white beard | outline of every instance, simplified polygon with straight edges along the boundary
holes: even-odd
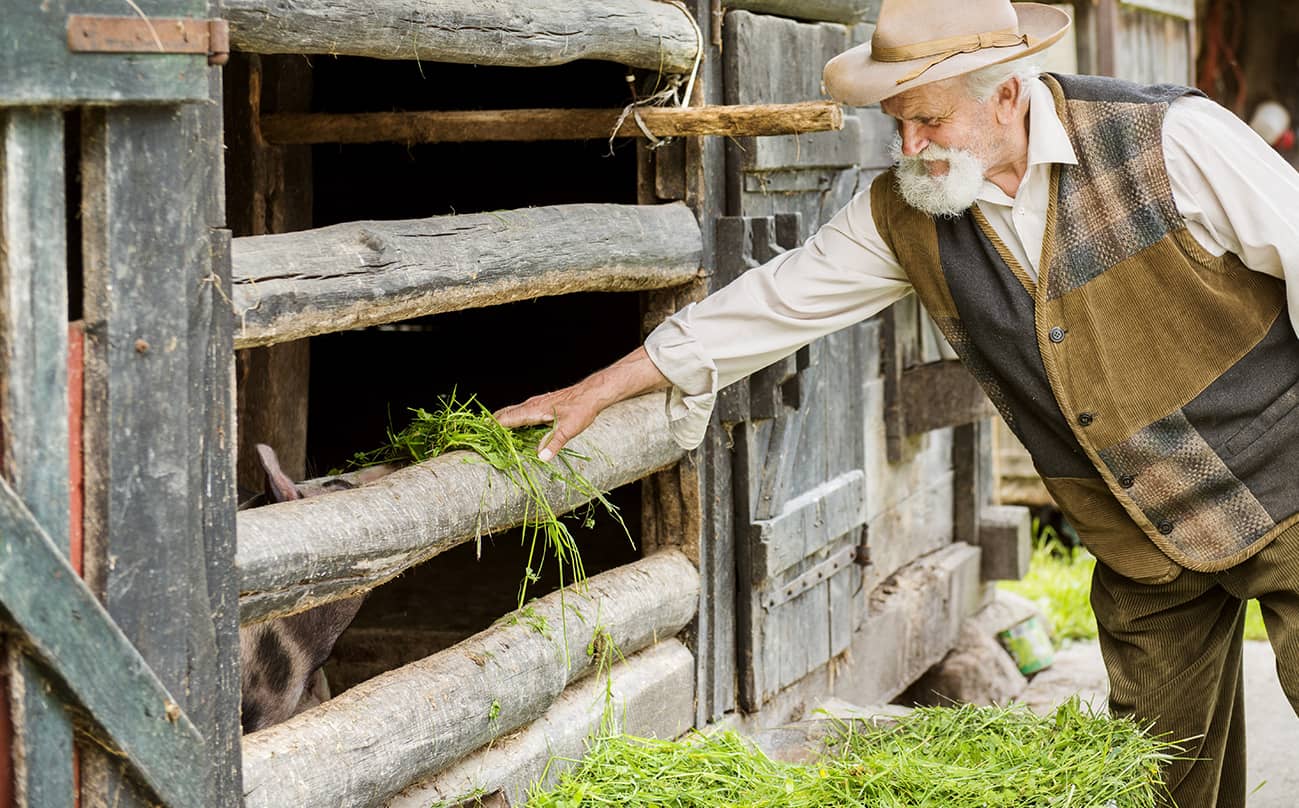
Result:
[[[964,149],[949,149],[932,143],[915,156],[904,156],[901,151],[901,138],[896,136],[889,150],[897,166],[895,174],[899,191],[907,204],[934,217],[957,218],[973,205],[982,187],[986,166],[983,160],[974,152]],[[947,161],[948,171],[942,175],[930,175],[925,163],[935,160]]]

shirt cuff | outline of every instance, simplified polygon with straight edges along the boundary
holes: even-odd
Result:
[[[692,304],[658,325],[645,340],[645,348],[650,359],[673,386],[667,397],[666,406],[669,434],[678,445],[688,450],[698,447],[703,441],[716,400],[718,377],[716,366],[704,352],[684,318],[693,306]]]

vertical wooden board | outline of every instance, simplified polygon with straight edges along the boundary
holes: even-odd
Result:
[[[179,108],[122,107],[91,111],[85,117],[82,143],[86,346],[85,382],[86,488],[86,578],[111,615],[186,711],[208,719],[195,724],[206,737],[212,733],[211,703],[217,648],[208,590],[202,501],[194,496],[197,482],[191,479],[193,456],[202,454],[202,441],[192,431],[191,346],[191,306],[202,289],[210,287],[211,248],[208,225],[212,175],[203,127]],[[137,788],[123,777],[124,765],[97,753],[86,755],[82,790],[83,806],[145,804]]]
[[[14,109],[0,116],[0,272],[3,302],[0,312],[0,431],[3,435],[3,475],[65,555],[69,548],[69,477],[67,401],[67,300],[63,116],[59,110]],[[10,704],[15,732],[12,750],[17,804],[29,806],[71,806],[73,801],[72,726],[58,698],[54,696],[38,668],[21,652],[9,655]]]
[[[701,507],[700,563],[701,569],[700,611],[696,624],[697,637],[694,648],[697,664],[696,687],[696,721],[700,727],[735,709],[738,702],[737,665],[738,660],[735,526],[732,505],[732,461],[729,436],[716,415],[711,423],[699,457],[699,491]],[[725,178],[727,152],[722,138],[687,138],[684,148],[685,198],[701,224],[703,266],[713,271],[719,258],[714,225],[718,217],[728,213]],[[724,103],[720,41],[707,36],[709,44],[698,74],[692,104]],[[687,5],[700,24],[713,18],[716,0],[687,0]],[[708,291],[714,291],[721,286],[715,276],[707,278]]]
[[[851,646],[853,633],[860,625],[864,617],[863,577],[861,567],[854,565],[838,572],[828,581],[829,607],[829,653],[831,657],[841,654]]]
[[[829,585],[826,581],[765,612],[761,639],[763,664],[760,691],[763,702],[826,662],[830,657],[830,610]]]
[[[190,719],[204,728],[212,765],[207,786],[208,802],[213,808],[236,808],[242,795],[237,573],[235,569],[235,458],[233,321],[226,292],[231,288],[230,230],[224,228],[226,216],[221,105],[223,72],[213,69],[209,75],[212,104],[188,106],[183,110],[186,143],[197,157],[204,175],[201,186],[210,190],[199,200],[206,203],[201,217],[209,240],[206,274],[197,281],[190,297],[189,328],[189,360],[190,434],[198,445],[190,456],[190,481],[195,529],[204,541],[207,612],[211,613],[213,637],[209,659],[193,661],[204,681],[199,695],[189,703]],[[197,272],[205,271],[201,260]]]

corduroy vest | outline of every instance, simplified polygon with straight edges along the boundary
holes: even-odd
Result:
[[[1248,269],[1231,253],[1216,258],[1194,241],[1176,207],[1163,158],[1161,131],[1167,105],[1191,89],[1166,85],[1143,87],[1107,78],[1044,75],[1080,163],[1055,166],[1038,280],[1035,285],[975,207],[957,219],[934,219],[908,206],[897,191],[892,171],[878,177],[870,189],[874,219],[934,320],[1031,455],[1050,492],[1088,546],[1120,573],[1150,581],[1172,579],[1183,568],[1220,571],[1248,558],[1299,517],[1299,344],[1287,317],[1283,282]]]

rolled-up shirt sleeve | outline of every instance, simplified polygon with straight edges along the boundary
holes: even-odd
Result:
[[[1185,97],[1174,102],[1167,112],[1162,133],[1165,161],[1175,201],[1196,241],[1215,254],[1234,252],[1246,267],[1284,280],[1291,325],[1299,335],[1299,248],[1299,173],[1232,112],[1203,97]]]
[[[800,247],[781,254],[765,264],[749,270],[728,285],[668,318],[651,333],[644,344],[651,360],[672,384],[667,403],[669,426],[673,439],[687,450],[701,444],[719,390],[791,354],[816,339],[870,317],[910,292],[912,288],[891,249],[885,244],[873,221],[869,191],[859,194]]]

